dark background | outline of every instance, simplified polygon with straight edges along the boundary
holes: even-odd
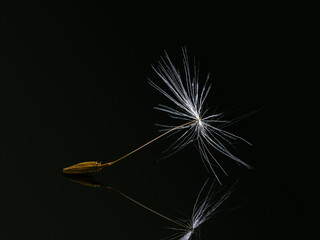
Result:
[[[227,186],[241,176],[239,186],[225,208],[238,205],[237,209],[226,211],[201,226],[202,235],[208,239],[289,239],[301,232],[302,192],[301,178],[305,174],[293,143],[296,136],[291,127],[291,109],[297,107],[292,99],[295,80],[299,74],[298,54],[299,4],[294,2],[287,6],[266,2],[178,2],[155,1],[144,3],[118,1],[17,1],[1,1],[0,91],[1,121],[0,147],[2,176],[1,236],[6,239],[161,239],[175,232],[167,228],[175,226],[134,204],[111,190],[85,187],[71,182],[62,176],[62,168],[82,161],[95,160],[104,162],[114,160],[158,135],[156,123],[171,122],[166,115],[153,109],[158,103],[166,103],[165,98],[148,84],[148,78],[159,81],[152,69],[166,50],[178,66],[181,60],[181,47],[186,46],[191,57],[195,56],[199,62],[202,79],[210,72],[213,88],[207,102],[212,110],[230,112],[237,110],[232,118],[259,109],[257,113],[227,129],[253,143],[252,147],[237,143],[235,154],[256,168],[250,171],[222,158],[231,177],[220,176]],[[207,177],[214,177],[205,171],[196,149],[192,145],[166,160],[157,161],[169,144],[169,139],[154,144],[112,167],[94,175],[98,180],[119,190],[154,209],[174,218],[182,217],[176,209],[190,217],[197,194]]]

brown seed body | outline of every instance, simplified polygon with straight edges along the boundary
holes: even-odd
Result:
[[[101,163],[102,162],[91,161],[87,161],[89,162],[84,162],[80,163],[67,167],[63,169],[63,173],[72,174],[77,174],[86,173],[97,172],[101,171],[104,166]]]
[[[69,174],[63,173],[63,177],[73,182],[89,187],[97,188],[98,187],[106,187],[101,183],[99,182],[94,178],[90,175],[86,174]]]

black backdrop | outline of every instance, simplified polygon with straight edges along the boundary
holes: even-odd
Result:
[[[62,168],[81,161],[95,160],[104,162],[113,160],[158,135],[156,124],[171,120],[152,108],[167,100],[148,84],[148,78],[159,81],[152,69],[166,50],[176,64],[181,62],[181,47],[186,46],[191,57],[195,56],[199,63],[202,79],[210,71],[213,88],[207,102],[211,109],[228,112],[236,111],[235,116],[258,110],[255,114],[228,128],[253,143],[252,148],[242,143],[235,146],[237,156],[256,168],[250,171],[225,160],[230,177],[221,176],[226,186],[240,177],[239,187],[230,201],[230,208],[237,207],[210,220],[200,227],[204,239],[285,239],[298,234],[301,207],[299,195],[302,169],[297,159],[288,153],[293,149],[288,143],[292,138],[289,112],[293,102],[291,98],[294,78],[299,72],[297,65],[296,31],[300,27],[296,20],[299,5],[283,6],[269,3],[243,2],[188,2],[175,3],[160,1],[146,3],[93,1],[2,1],[0,7],[1,18],[0,77],[1,130],[2,200],[1,218],[6,223],[0,227],[5,239],[161,239],[175,232],[167,228],[175,226],[134,204],[111,190],[86,187],[71,182],[62,176]],[[180,218],[179,210],[190,217],[194,202],[202,185],[210,174],[206,172],[196,149],[192,146],[161,162],[162,151],[168,147],[170,138],[154,144],[112,167],[94,175],[100,181],[119,190],[154,209],[174,218]]]

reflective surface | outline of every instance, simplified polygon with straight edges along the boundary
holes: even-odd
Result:
[[[211,183],[214,177],[206,171],[195,147],[191,145],[169,158],[159,161],[164,151],[174,139],[166,138],[149,146],[116,164],[91,175],[88,179],[66,179],[61,172],[63,168],[84,161],[111,162],[159,135],[155,124],[171,121],[165,116],[152,108],[164,100],[148,83],[148,78],[158,81],[150,65],[155,65],[165,49],[179,65],[181,58],[181,46],[186,45],[191,56],[200,61],[200,78],[205,80],[207,72],[211,72],[213,88],[208,100],[210,109],[230,113],[230,119],[260,109],[257,113],[229,127],[229,131],[243,137],[253,143],[252,147],[240,143],[235,145],[234,153],[256,169],[248,170],[217,154],[229,176],[220,175],[225,190],[239,179],[237,186],[215,215],[199,226],[201,239],[290,239],[301,231],[303,189],[304,170],[293,144],[292,123],[294,116],[290,112],[290,106],[295,106],[288,95],[288,70],[293,66],[286,36],[281,26],[285,12],[278,6],[258,6],[256,11],[249,10],[249,4],[225,5],[218,3],[207,5],[182,4],[174,6],[163,3],[142,5],[124,2],[111,4],[95,2],[45,1],[3,1],[0,8],[2,37],[0,74],[1,136],[0,148],[3,180],[1,195],[3,202],[1,216],[5,223],[1,227],[1,239],[167,239],[177,233],[175,223],[149,211],[115,191],[115,189],[156,212],[175,220],[190,219],[198,195],[207,177]],[[102,184],[113,188],[98,187]]]

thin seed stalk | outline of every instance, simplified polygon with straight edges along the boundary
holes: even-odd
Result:
[[[188,122],[173,128],[162,134],[144,144],[125,155],[111,162],[108,162],[103,164],[99,162],[93,161],[84,162],[80,163],[67,167],[63,169],[63,173],[72,174],[79,174],[84,173],[97,172],[101,171],[104,167],[110,166],[115,163],[116,163],[125,158],[129,156],[147,146],[157,140],[172,132],[173,131],[185,126],[189,125],[200,120],[195,120]]]
[[[179,221],[173,219],[162,214],[158,212],[130,197],[124,193],[110,186],[104,184],[98,181],[90,175],[80,175],[68,174],[64,174],[64,177],[73,182],[89,187],[97,188],[97,187],[101,188],[105,188],[114,191],[129,200],[143,208],[153,213],[166,220],[178,225],[183,228],[186,229],[190,229],[190,227]]]
[[[124,197],[138,205],[151,212],[166,220],[178,225],[186,229],[190,229],[189,227],[180,222],[170,218],[152,209],[137,201],[130,197],[118,190],[111,187],[107,187],[107,188],[112,190],[116,192]]]

